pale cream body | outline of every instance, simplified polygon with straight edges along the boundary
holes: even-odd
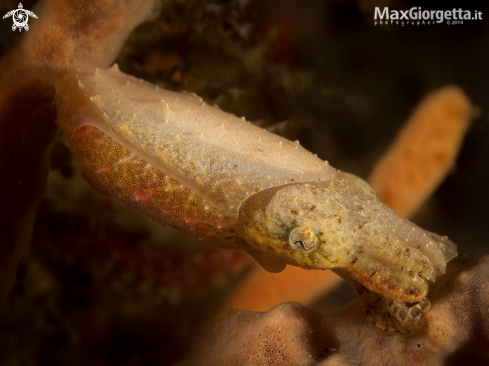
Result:
[[[194,94],[172,92],[122,73],[115,66],[109,69],[81,72],[77,74],[81,90],[101,114],[101,120],[80,119],[73,129],[86,125],[93,125],[125,147],[176,180],[187,186],[216,208],[227,212],[239,210],[241,203],[250,196],[265,189],[291,183],[332,180],[337,172],[327,163],[300,146],[298,141],[292,142],[256,126],[245,120],[208,105]]]
[[[125,74],[114,67],[110,69],[78,72],[75,80],[69,78],[59,86],[58,119],[80,161],[89,182],[101,192],[112,196],[162,223],[189,230],[203,240],[213,241],[219,245],[240,247],[251,253],[267,270],[280,271],[287,263],[310,269],[333,269],[346,278],[360,294],[371,317],[380,327],[403,331],[413,331],[419,328],[425,313],[429,310],[428,283],[445,272],[446,262],[456,256],[456,245],[446,238],[427,232],[383,205],[371,187],[359,178],[340,172],[299,145],[207,104],[193,94],[171,92]],[[405,303],[420,303],[409,308]]]

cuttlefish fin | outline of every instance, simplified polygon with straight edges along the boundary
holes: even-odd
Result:
[[[284,270],[286,266],[286,262],[283,261],[272,256],[265,252],[259,251],[255,249],[247,247],[246,250],[266,271],[274,273],[278,273]]]

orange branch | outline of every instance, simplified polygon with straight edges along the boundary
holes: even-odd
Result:
[[[413,112],[406,125],[400,132],[393,144],[376,166],[368,181],[378,193],[384,203],[400,214],[406,217],[412,216],[441,183],[454,164],[465,133],[475,113],[470,101],[463,91],[455,86],[447,86],[428,95]]]

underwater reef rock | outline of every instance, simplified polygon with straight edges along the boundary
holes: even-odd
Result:
[[[283,303],[264,313],[235,310],[231,310],[225,318],[203,326],[184,340],[187,349],[184,358],[176,365],[286,365],[434,365],[489,364],[489,283],[489,255],[482,258],[460,257],[449,264],[446,272],[430,289],[429,298],[432,303],[432,309],[426,317],[427,321],[419,332],[409,336],[380,330],[365,318],[360,301],[356,301],[338,310],[322,314],[296,303]]]

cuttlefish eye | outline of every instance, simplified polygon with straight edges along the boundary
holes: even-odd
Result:
[[[315,234],[310,229],[307,225],[306,227],[302,228],[295,228],[290,232],[289,239],[289,244],[291,248],[300,252],[304,254],[310,254],[315,251],[318,247],[319,241]]]

